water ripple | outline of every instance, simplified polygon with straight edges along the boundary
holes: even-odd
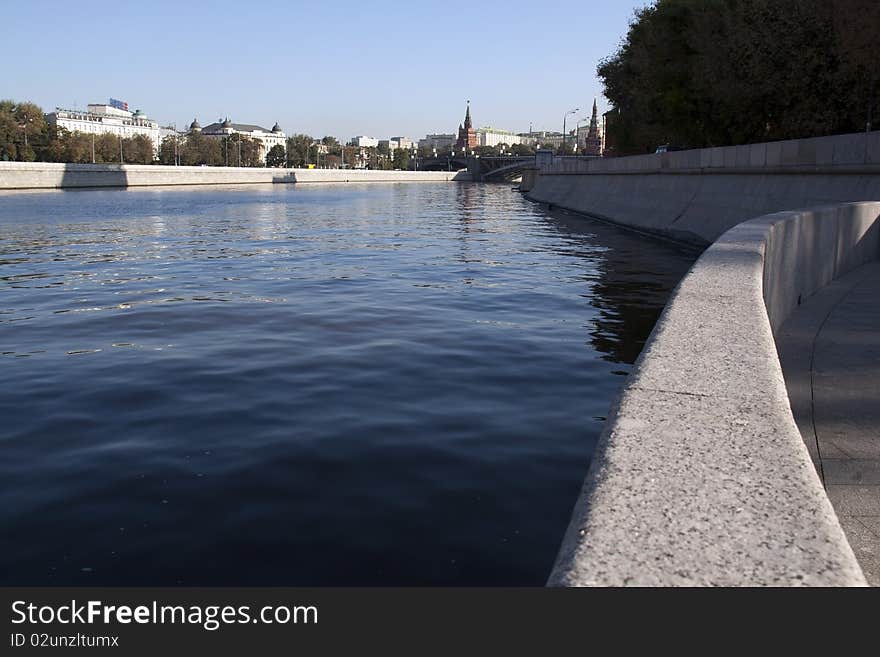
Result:
[[[586,220],[545,214],[505,186],[424,184],[90,191],[0,195],[0,354],[5,385],[0,400],[0,584],[192,584],[543,584],[608,408],[675,283],[693,260],[693,255]]]

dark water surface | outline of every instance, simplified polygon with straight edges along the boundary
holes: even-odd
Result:
[[[206,188],[0,194],[0,584],[277,585],[384,584],[543,584],[554,559],[605,415],[671,290],[692,262],[695,254],[580,218],[548,216],[507,186],[464,184]]]

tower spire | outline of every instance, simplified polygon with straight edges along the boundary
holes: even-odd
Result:
[[[594,99],[589,129],[585,139],[584,148],[586,155],[599,156],[602,152],[602,139],[599,133],[597,110],[597,103],[595,97]]]
[[[470,112],[470,101],[467,99],[467,106],[465,118],[463,124],[459,125],[458,138],[455,144],[456,148],[471,149],[479,145],[479,140],[473,128],[472,120]]]

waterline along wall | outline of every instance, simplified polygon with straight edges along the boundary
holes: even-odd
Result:
[[[856,134],[605,159],[557,157],[546,167],[525,171],[521,187],[530,199],[684,241],[707,246],[735,224],[767,213],[837,203],[880,199],[880,131]]]
[[[656,326],[608,419],[549,582],[557,585],[865,585],[864,578],[821,483],[792,414],[773,335],[799,302],[836,278],[880,255],[880,202],[836,205],[767,215],[733,227],[707,249],[677,289]]]
[[[137,165],[99,164],[79,164],[0,162],[0,190],[146,186],[177,185],[240,184],[344,182],[440,182],[470,180],[470,176],[466,171],[450,172],[355,170],[357,169],[302,169]]]

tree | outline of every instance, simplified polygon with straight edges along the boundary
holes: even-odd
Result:
[[[158,157],[160,164],[167,165],[172,165],[176,164],[176,155],[179,142],[176,137],[167,137],[160,144]]]
[[[222,165],[224,161],[220,140],[205,136],[198,132],[193,132],[187,136],[186,140],[179,148],[179,155],[181,164],[188,165],[206,165],[215,166]]]
[[[283,146],[279,144],[275,144],[268,152],[266,158],[266,164],[270,167],[282,167],[286,164],[287,155]]]
[[[260,155],[261,151],[261,147],[260,143],[249,137],[236,133],[224,138],[222,143],[223,155],[223,164],[228,164],[228,166],[249,167],[256,167],[263,166],[264,163]]]
[[[411,155],[409,150],[405,148],[398,148],[393,151],[393,168],[396,169],[405,170],[411,168]]]
[[[152,140],[144,135],[135,135],[134,137],[123,139],[123,146],[124,160],[127,163],[140,164],[152,164],[154,157],[154,149]]]
[[[32,161],[39,158],[48,144],[48,127],[42,109],[33,103],[27,102],[17,103],[11,100],[2,100],[0,104],[0,159],[7,160]]]
[[[95,136],[95,147],[96,161],[100,163],[120,163],[120,146],[119,139],[116,135],[110,134],[103,134]]]
[[[515,144],[510,147],[510,151],[512,155],[520,156],[524,156],[533,155],[535,151],[533,146],[528,145],[524,144]]]
[[[14,116],[15,102],[11,100],[2,100],[0,103],[0,160],[14,160],[18,159],[18,147],[17,138],[18,127]]]
[[[304,134],[296,134],[287,139],[287,150],[288,166],[295,167],[302,167],[309,163],[315,161],[309,159],[309,149],[314,140],[311,136]]]
[[[618,112],[609,133],[619,154],[652,151],[658,144],[669,143],[693,147],[716,146],[850,132],[864,128],[867,114],[876,102],[877,90],[871,79],[880,64],[872,39],[878,20],[878,4],[872,0],[658,0],[637,12],[618,51],[600,63],[597,71],[604,84],[606,96]]]
[[[851,78],[858,81],[858,85],[851,90],[852,106],[865,108],[865,130],[870,131],[875,120],[878,103],[878,75],[880,75],[880,50],[876,46],[876,35],[877,27],[880,23],[880,4],[873,0],[833,0],[835,37],[842,56],[842,65],[848,72]]]
[[[361,149],[355,146],[346,146],[342,148],[342,154],[344,158],[344,163],[347,168],[354,168],[360,165],[360,153]]]

